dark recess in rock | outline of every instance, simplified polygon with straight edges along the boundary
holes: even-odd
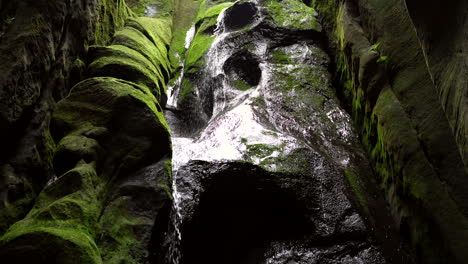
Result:
[[[254,21],[257,10],[256,6],[252,3],[238,3],[233,6],[226,11],[226,17],[224,21],[225,29],[229,31],[232,31],[240,29],[250,24]]]
[[[223,169],[213,175],[205,190],[201,193],[199,206],[192,219],[184,228],[183,252],[184,256],[182,264],[213,263],[236,264],[243,263],[258,263],[263,260],[266,248],[270,241],[302,239],[313,232],[314,224],[308,216],[306,205],[298,201],[293,189],[285,189],[275,180],[276,176],[250,164],[232,163],[224,165],[220,165]]]
[[[223,69],[228,76],[232,80],[243,79],[249,86],[255,86],[259,84],[261,76],[261,71],[259,67],[259,62],[257,58],[246,50],[242,50],[229,58],[224,64]]]

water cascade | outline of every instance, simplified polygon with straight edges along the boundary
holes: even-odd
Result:
[[[255,2],[237,2],[219,12],[211,44],[204,55],[194,64],[201,63],[203,67],[188,65],[188,58],[183,59],[184,65],[172,93],[166,116],[173,131],[173,187],[174,207],[172,217],[173,232],[169,258],[171,263],[279,263],[321,263],[329,261],[344,263],[380,263],[388,252],[378,246],[371,236],[352,195],[343,173],[370,173],[370,169],[352,126],[350,117],[341,107],[333,89],[329,71],[329,58],[324,50],[325,42],[313,12],[301,2],[301,27],[279,17],[297,7],[290,3],[280,10]],[[191,46],[203,32],[195,25],[187,33],[185,48],[189,51]],[[183,92],[184,84],[191,83],[192,90]]]

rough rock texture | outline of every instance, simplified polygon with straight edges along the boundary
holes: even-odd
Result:
[[[45,187],[34,201],[34,205],[24,219],[13,224],[0,239],[0,259],[8,263],[139,263],[154,262],[161,258],[159,247],[168,217],[171,200],[170,188],[171,176],[170,161],[171,151],[170,134],[159,103],[165,99],[165,84],[171,71],[168,63],[167,46],[171,38],[171,17],[165,16],[157,18],[133,18],[126,20],[124,29],[116,33],[111,46],[92,46],[87,57],[89,62],[86,72],[87,78],[74,86],[68,95],[56,105],[51,118],[49,139],[56,147],[51,160],[53,171]]]
[[[131,15],[123,0],[113,1],[101,0],[71,1],[38,1],[17,0],[0,2],[0,13],[2,18],[0,24],[0,59],[3,63],[0,67],[0,144],[2,148],[0,155],[0,234],[4,233],[8,226],[25,215],[31,207],[35,197],[53,173],[52,159],[55,146],[49,133],[50,112],[56,102],[68,94],[71,87],[81,80],[85,68],[86,52],[89,45],[96,44],[104,45],[109,42],[116,29],[122,27],[126,18]]]
[[[436,1],[423,2],[411,1],[314,1],[328,31],[336,56],[337,76],[343,87],[339,92],[347,103],[360,131],[361,137],[378,175],[378,181],[385,193],[401,231],[412,243],[423,263],[463,263],[468,258],[466,249],[468,245],[468,195],[466,191],[468,184],[466,157],[467,86],[466,81],[466,16],[460,12],[466,12],[466,2],[456,1],[446,5]]]
[[[340,171],[335,165],[326,161],[318,154],[308,149],[302,149],[303,161],[310,162],[310,168],[298,169],[295,173],[267,171],[258,166],[243,162],[218,162],[192,161],[179,169],[176,178],[178,189],[182,198],[181,202],[183,219],[181,229],[182,238],[181,247],[183,257],[180,263],[219,263],[220,258],[225,263],[285,263],[292,258],[298,263],[363,263],[386,263],[381,250],[376,248],[359,213],[345,195],[346,184]]]

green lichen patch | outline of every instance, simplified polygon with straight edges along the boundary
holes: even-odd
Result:
[[[318,15],[314,9],[304,4],[303,1],[291,0],[268,0],[265,5],[266,5],[268,12],[271,17],[271,21],[274,25],[285,28],[293,30],[314,30],[319,32],[322,30],[321,26],[318,22],[317,15]]]

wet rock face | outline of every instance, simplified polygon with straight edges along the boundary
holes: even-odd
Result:
[[[325,1],[314,1],[318,11],[324,16],[336,52],[337,78],[341,83],[338,89],[349,109],[360,131],[360,136],[376,172],[377,183],[382,187],[392,212],[402,233],[416,249],[421,262],[441,263],[445,262],[462,263],[468,259],[468,252],[463,249],[468,247],[468,192],[466,132],[467,78],[466,55],[466,36],[467,29],[467,1],[453,1],[443,5],[437,1],[404,1],[402,6],[400,1],[346,1],[339,6],[335,0]]]
[[[401,244],[383,200],[371,182],[373,175],[354,130],[350,116],[342,108],[332,86],[331,75],[328,71],[330,60],[325,51],[321,27],[315,19],[315,12],[302,3],[294,1],[285,1],[286,7],[270,2],[263,4],[255,3],[259,11],[250,27],[232,31],[226,27],[229,12],[237,6],[228,7],[218,18],[218,27],[210,46],[182,81],[191,84],[194,91],[180,101],[191,97],[192,109],[178,108],[182,116],[186,110],[199,111],[199,116],[208,117],[198,132],[186,137],[173,137],[173,166],[175,173],[174,191],[180,241],[181,263],[217,263],[221,259],[235,263],[251,263],[255,261],[278,263],[296,258],[304,263],[336,262],[395,263],[412,263],[411,256],[400,251]],[[204,27],[200,28],[193,42],[197,44]],[[194,48],[193,43],[188,52],[189,59]],[[198,112],[188,112],[189,117]],[[309,11],[308,16],[299,15]],[[209,252],[205,248],[217,249]]]
[[[2,1],[0,11],[0,60],[9,62],[0,67],[0,142],[2,149],[0,157],[0,233],[5,232],[9,225],[25,216],[39,192],[54,174],[52,162],[55,144],[51,138],[49,128],[50,114],[56,102],[68,95],[70,88],[83,78],[85,67],[86,47],[90,45],[102,45],[109,42],[115,30],[122,27],[129,12],[122,0],[110,1],[87,0],[83,1],[40,1]],[[15,196],[14,200],[9,199],[7,193],[14,191],[13,188],[22,188],[24,192]],[[15,210],[7,210],[8,206]]]
[[[295,258],[301,263],[319,263],[310,260],[318,261],[322,259],[338,260],[354,254],[368,255],[367,251],[372,250],[375,259],[382,260],[382,256],[378,249],[373,248],[367,239],[367,231],[362,219],[342,193],[344,186],[340,185],[340,173],[333,165],[326,162],[320,156],[309,151],[308,155],[313,167],[317,168],[320,162],[321,169],[307,174],[273,173],[251,164],[235,162],[215,162],[193,161],[179,169],[176,178],[179,193],[183,198],[181,202],[183,219],[181,229],[182,236],[181,249],[183,254],[181,263],[219,263],[220,259],[225,263],[284,263],[290,258]],[[314,245],[320,245],[322,249],[314,248]],[[289,251],[289,256],[284,255],[284,251]],[[304,254],[309,257],[296,258]],[[383,263],[370,261],[364,263]]]
[[[237,3],[226,11],[226,17],[224,21],[224,25],[226,30],[230,31],[234,31],[242,28],[252,23],[255,19],[255,15],[257,14],[258,10],[254,3],[248,2],[241,2]]]

